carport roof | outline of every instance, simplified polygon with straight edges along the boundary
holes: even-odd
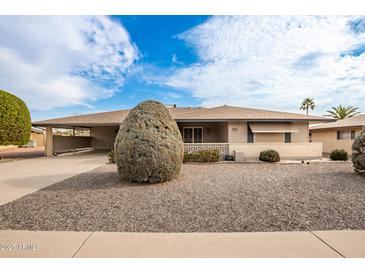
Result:
[[[335,120],[327,117],[283,112],[240,107],[226,106],[222,106],[210,108],[196,107],[184,107],[168,108],[173,118],[178,122],[189,121],[219,121],[238,120],[261,121],[314,121],[329,122]],[[118,126],[127,116],[130,110],[118,110],[116,111],[104,112],[82,115],[38,121],[33,123],[34,126],[71,126],[87,127],[98,126]]]

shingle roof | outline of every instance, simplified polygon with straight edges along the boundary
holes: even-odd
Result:
[[[207,120],[257,120],[263,120],[267,121],[274,120],[291,120],[314,121],[333,121],[333,119],[326,117],[291,113],[265,110],[239,107],[225,106],[218,107],[208,108],[199,107],[195,108],[187,107],[183,107],[169,108],[170,113],[175,120],[180,121]],[[130,110],[119,110],[115,111],[105,112],[83,115],[66,117],[34,122],[33,125],[38,126],[100,126],[104,125],[106,126],[119,125],[125,118],[128,114]]]
[[[295,120],[318,121],[334,121],[328,117],[308,115],[292,113],[266,110],[249,108],[238,107],[228,106],[224,105],[224,106],[215,107],[211,108],[198,108],[194,111],[191,111],[182,113],[176,117],[173,117],[177,120]]]
[[[354,117],[341,120],[336,120],[338,121],[333,122],[310,126],[310,129],[313,130],[325,129],[343,127],[352,127],[365,126],[365,114],[361,114],[354,116]]]

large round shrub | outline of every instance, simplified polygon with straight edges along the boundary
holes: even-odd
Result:
[[[336,150],[332,150],[330,154],[330,159],[336,161],[347,161],[348,159],[348,153],[343,149],[334,149]]]
[[[357,172],[365,171],[365,131],[363,131],[355,140],[352,146],[352,159],[354,170]]]
[[[180,171],[183,158],[183,144],[180,132],[176,123],[165,106],[158,102],[154,101],[146,101],[133,108],[121,125],[115,143],[115,160],[120,174],[129,181],[154,183],[163,182],[171,179],[177,175]]]
[[[259,156],[259,160],[269,162],[276,162],[280,161],[280,157],[278,152],[274,150],[264,150],[266,151],[262,151]]]
[[[26,105],[22,100],[15,96],[5,91],[0,90],[0,145],[22,145],[26,144],[29,140],[31,132],[31,120],[29,111]]]

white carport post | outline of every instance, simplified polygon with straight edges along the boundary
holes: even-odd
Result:
[[[47,158],[48,157],[50,157],[54,155],[53,152],[53,132],[52,127],[48,126],[47,128],[46,126],[46,144],[45,149]]]

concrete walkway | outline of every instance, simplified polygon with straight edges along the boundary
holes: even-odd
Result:
[[[83,153],[79,153],[54,157],[45,157],[30,159],[7,162],[0,164],[0,205],[2,205],[45,187],[63,180],[69,177],[88,171],[101,165],[107,162],[106,153],[99,153],[85,152]]]
[[[135,233],[113,232],[71,232],[45,231],[41,232],[27,231],[11,231],[0,231],[0,257],[129,257],[226,257],[255,257],[266,258],[270,257],[291,258],[322,258],[365,257],[365,231],[356,230],[350,231],[277,232],[222,233]]]

